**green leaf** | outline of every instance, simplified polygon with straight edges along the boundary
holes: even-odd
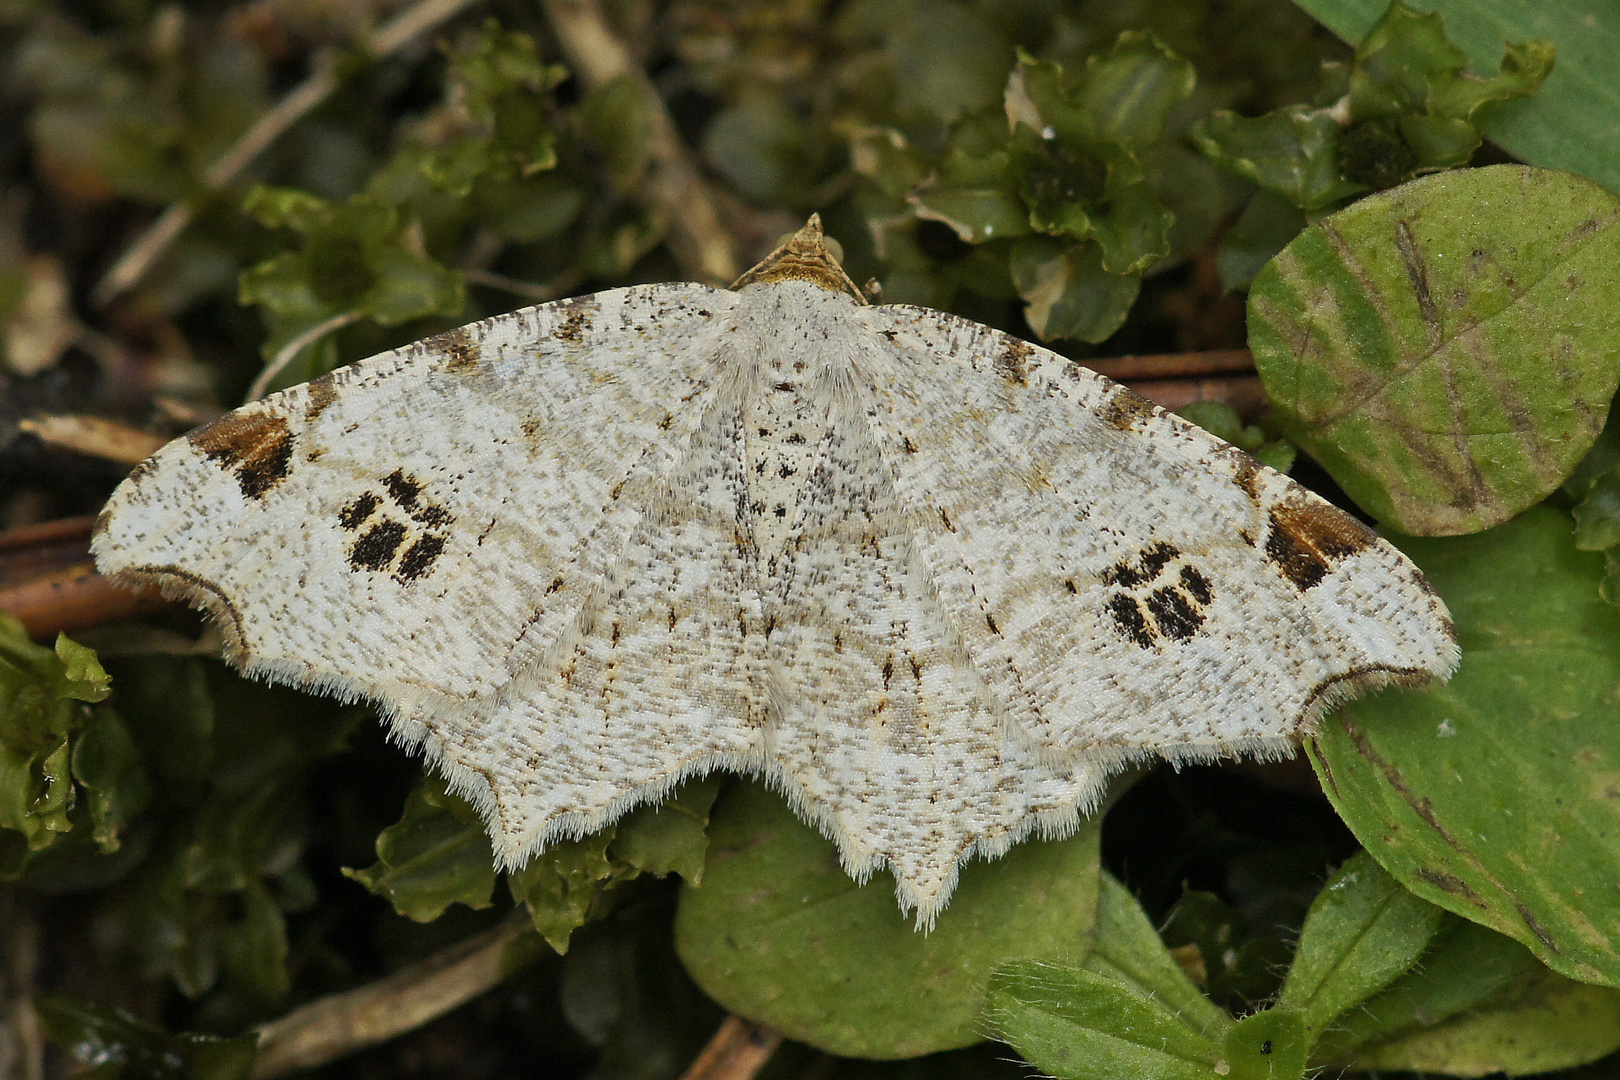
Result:
[[[1313,1038],[1342,1014],[1348,1012],[1412,968],[1440,926],[1443,910],[1410,893],[1364,852],[1352,858],[1328,881],[1307,914],[1293,962],[1277,1002],[1282,1007],[1296,1010]]]
[[[1373,1070],[1409,1070],[1465,1077],[1502,1073],[1512,1076],[1544,1073],[1586,1064],[1620,1050],[1620,989],[1577,982],[1541,968],[1508,995],[1442,1023],[1361,1050],[1343,1062],[1347,1068]]]
[[[508,886],[515,900],[527,906],[535,928],[558,953],[566,953],[571,935],[595,914],[605,892],[612,885],[635,876],[639,871],[611,859],[608,850],[615,837],[615,827],[611,825],[586,837],[558,842],[531,858],[522,868],[508,873]]]
[[[1191,135],[1198,148],[1217,163],[1259,184],[1262,188],[1307,211],[1329,207],[1366,188],[1341,176],[1337,151],[1341,126],[1329,110],[1296,105],[1250,119],[1221,109],[1195,125]]]
[[[424,158],[419,166],[434,185],[459,198],[467,197],[477,181],[503,182],[525,177],[556,166],[556,134],[550,122],[548,92],[567,76],[566,68],[541,62],[536,41],[528,34],[506,30],[490,18],[473,38],[450,50],[449,115],[440,117],[436,133],[444,147]]]
[[[1222,288],[1226,290],[1246,290],[1263,267],[1306,227],[1306,218],[1298,208],[1279,196],[1263,190],[1255,193],[1245,206],[1241,215],[1221,237],[1217,257],[1217,267]]]
[[[116,717],[97,724],[88,704],[103,701],[110,692],[110,680],[92,651],[59,634],[54,650],[33,644],[21,622],[0,611],[0,827],[20,832],[30,850],[43,849],[74,828],[73,816],[79,790],[72,766],[74,752],[90,730],[91,745],[85,760],[96,783],[91,827],[107,851],[117,847],[117,826],[145,802],[145,774],[130,747],[113,747],[118,735]],[[97,748],[104,749],[114,761],[95,761]],[[104,763],[112,767],[98,772],[95,766]]]
[[[1586,452],[1600,429],[1620,377],[1620,208],[1614,196],[1576,177],[1515,166],[1498,166],[1432,176],[1366,199],[1306,230],[1257,277],[1250,295],[1250,347],[1284,432],[1321,462],[1351,497],[1372,515],[1406,532],[1434,535],[1475,531],[1505,520],[1554,491]]]
[[[118,851],[122,832],[151,799],[152,789],[138,748],[118,713],[107,706],[94,711],[74,742],[71,753],[71,768],[74,779],[84,793],[94,841],[103,855]]]
[[[1481,110],[1474,116],[1482,133],[1522,162],[1581,174],[1615,192],[1620,192],[1620,69],[1612,60],[1620,51],[1620,9],[1609,0],[1560,0],[1556,3],[1525,3],[1520,0],[1413,0],[1412,8],[1443,13],[1447,37],[1466,53],[1475,71],[1491,71],[1501,59],[1503,77],[1518,71],[1540,71],[1547,61],[1541,50],[1510,43],[1544,39],[1557,50],[1557,68],[1533,97]],[[1299,5],[1348,42],[1359,40],[1386,14],[1387,0],[1301,0]]]
[[[1197,987],[1165,946],[1159,934],[1129,889],[1104,870],[1101,876],[1094,946],[1083,965],[1086,969],[1108,977],[1159,1003],[1199,1034],[1213,1039],[1221,1037],[1232,1027],[1232,1020]]]
[[[1007,119],[1012,126],[1010,166],[1019,178],[1019,191],[1029,210],[1029,224],[1039,231],[1080,241],[1093,240],[1101,247],[1104,269],[1117,274],[1138,274],[1169,253],[1169,230],[1174,218],[1152,190],[1135,148],[1161,139],[1170,110],[1193,91],[1193,67],[1147,35],[1126,32],[1109,51],[1090,58],[1075,87],[1066,86],[1062,67],[1023,56],[1010,78],[1006,96]]]
[[[1409,539],[1400,542],[1451,607],[1463,653],[1460,669],[1448,684],[1420,693],[1384,693],[1347,706],[1306,745],[1328,797],[1364,846],[1405,886],[1423,898],[1521,941],[1551,968],[1578,979],[1620,985],[1620,855],[1612,839],[1620,823],[1620,724],[1615,724],[1615,689],[1620,686],[1620,614],[1595,596],[1603,559],[1574,549],[1567,515],[1538,507],[1484,534],[1445,541]]]
[[[496,876],[492,846],[476,810],[468,802],[448,792],[441,777],[429,774],[408,797],[400,820],[382,831],[376,839],[377,863],[362,870],[344,869],[343,873],[375,894],[386,897],[398,913],[421,923],[437,919],[450,904],[460,902],[475,910],[490,906]]]
[[[1361,191],[1385,189],[1422,174],[1465,165],[1481,142],[1473,117],[1481,107],[1529,96],[1551,71],[1552,49],[1543,42],[1510,47],[1499,76],[1487,80],[1464,73],[1466,55],[1446,40],[1442,18],[1420,14],[1396,1],[1362,39],[1340,101],[1317,107],[1292,105],[1250,120],[1225,110],[1214,113],[1194,129],[1195,142],[1213,159],[1306,210],[1323,210]],[[1324,71],[1325,83],[1334,86],[1338,72]]]
[[[261,350],[270,359],[295,338],[340,314],[358,313],[386,326],[432,315],[453,316],[462,312],[465,296],[461,275],[426,254],[418,224],[409,214],[364,192],[335,204],[298,190],[260,186],[248,194],[243,209],[267,226],[289,228],[301,234],[300,249],[279,254],[242,273],[239,284],[239,302],[263,306],[271,331]],[[320,372],[306,367],[291,370],[286,378],[294,382]]]
[[[245,1080],[250,1074],[259,1037],[254,1032],[230,1038],[198,1033],[171,1033],[143,1021],[121,1009],[65,992],[34,999],[33,1005],[47,1037],[79,1061],[98,1067],[86,1075],[134,1080]]]
[[[831,1053],[870,1058],[902,1058],[975,1043],[985,1036],[978,1021],[991,968],[1014,957],[1075,961],[1087,953],[1097,910],[1097,832],[1092,822],[1071,840],[1026,842],[996,860],[968,865],[949,906],[929,932],[919,932],[895,906],[893,881],[886,873],[859,887],[841,867],[833,844],[796,818],[783,800],[757,783],[738,783],[729,786],[710,823],[710,855],[701,887],[683,886],[676,926],[676,946],[692,978],[721,1005]]]
[[[1189,1025],[1170,1008],[1135,987],[1085,968],[1023,960],[998,967],[988,985],[986,1013],[998,1038],[1009,1043],[1036,1068],[1061,1080],[1115,1080],[1122,1077],[1149,1077],[1159,1080],[1207,1080],[1230,1073],[1223,1046]]]
[[[1431,1028],[1461,1014],[1477,1010],[1515,985],[1544,970],[1529,950],[1512,939],[1480,925],[1448,913],[1420,963],[1401,976],[1379,994],[1352,1011],[1340,1015],[1329,1029],[1321,1033],[1311,1055],[1313,1063],[1325,1066],[1344,1065],[1363,1044],[1376,1041],[1380,1044]]]
[[[1110,273],[1103,267],[1101,250],[1093,243],[1068,243],[1051,237],[1026,237],[1014,243],[1010,257],[1010,270],[1015,285],[1024,302],[1025,317],[1032,329],[1044,340],[1064,338],[1099,343],[1121,327],[1140,290],[1142,280],[1136,275]]]
[[[711,809],[722,785],[718,775],[686,782],[674,796],[658,803],[637,807],[618,822],[610,851],[613,858],[641,872],[661,876],[674,872],[693,884],[700,883],[709,845],[707,831]]]
[[[1223,1045],[1225,1069],[1216,1069],[1229,1080],[1299,1080],[1304,1076],[1311,1039],[1305,1020],[1297,1011],[1284,1007],[1275,1007],[1251,1015],[1239,1021],[1227,1034]]]

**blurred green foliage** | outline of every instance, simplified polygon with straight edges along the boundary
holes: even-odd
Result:
[[[12,384],[55,407],[130,411],[165,396],[198,410],[233,403],[265,361],[301,345],[275,386],[518,304],[636,281],[693,277],[667,242],[683,210],[653,197],[663,106],[738,239],[756,251],[819,210],[857,280],[879,279],[884,301],[943,307],[1086,354],[1242,345],[1240,325],[1211,340],[1196,314],[1223,302],[1198,269],[1208,263],[1221,287],[1243,287],[1312,220],[1365,193],[1470,161],[1488,117],[1533,93],[1550,70],[1602,81],[1602,65],[1530,42],[1506,43],[1499,73],[1469,73],[1439,18],[1393,6],[1353,52],[1282,0],[668,0],[607,3],[608,22],[649,78],[589,79],[566,55],[541,6],[491,0],[380,59],[357,44],[398,6],[22,0],[0,6],[0,46],[15,129],[0,134],[11,213],[0,214],[0,311],[10,327],[29,290],[28,255],[50,254],[81,299],[163,206],[187,205],[194,220],[98,322],[100,379],[90,390],[57,374]],[[704,778],[596,833],[563,841],[501,878],[476,810],[381,741],[366,711],[243,681],[218,664],[108,631],[97,654],[64,638],[48,649],[0,621],[0,874],[12,923],[41,928],[43,1029],[101,1077],[241,1077],[252,1065],[248,1028],[303,1001],[367,983],[522,906],[555,953],[454,1019],[327,1075],[398,1076],[438,1052],[464,1077],[531,1072],[655,1079],[679,1074],[721,1014],[681,971],[672,931],[679,875],[683,954],[727,1002],[777,1007],[807,1044],[906,1053],[889,1022],[953,1047],[987,1032],[978,1001],[1017,1050],[1053,1076],[1294,1076],[1322,1066],[1526,1071],[1579,1064],[1620,1046],[1614,991],[1555,975],[1517,941],[1420,900],[1423,875],[1358,856],[1309,899],[1352,842],[1327,827],[1240,858],[1226,800],[1168,800],[1187,825],[1183,850],[1149,842],[1097,859],[1094,832],[977,868],[985,933],[897,936],[886,879],[857,890],[803,825],[779,813],[741,813],[759,789]],[[1580,549],[1620,551],[1620,452],[1608,433],[1565,483]],[[862,1066],[799,1048],[778,1055],[780,1075],[996,1075],[1006,1049]],[[334,73],[334,93],[217,186],[208,170],[313,70]],[[1182,413],[1279,469],[1294,464],[1294,445],[1222,405],[1201,402]],[[1035,873],[1069,907],[999,927],[994,916],[1020,911],[993,883]],[[1109,871],[1171,890],[1146,910]],[[714,887],[704,893],[711,805],[720,805]],[[1489,605],[1489,577],[1462,572],[1455,593]],[[1599,761],[1579,821],[1607,813]],[[869,996],[820,1007],[852,980]],[[1529,859],[1546,878],[1565,869],[1544,852]],[[1555,533],[1564,519],[1547,509],[1534,524]],[[1579,714],[1606,723],[1612,697]],[[60,512],[91,512],[101,489]]]

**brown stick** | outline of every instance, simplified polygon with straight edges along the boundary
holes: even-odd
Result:
[[[310,75],[256,121],[235,144],[204,171],[203,186],[215,192],[229,185],[251,161],[299,120],[327,99],[340,85],[336,62],[339,51],[327,48],[316,54]],[[138,282],[190,223],[197,209],[191,203],[173,203],[133,242],[92,291],[91,300],[96,307],[104,307]],[[361,46],[372,56],[378,59],[399,50],[411,40],[468,7],[474,0],[421,0],[369,35]]]
[[[251,1080],[265,1080],[298,1070],[313,1068],[407,1032],[450,1011],[490,989],[543,954],[543,947],[525,910],[519,909],[495,928],[458,943],[375,983],[317,1000],[259,1028],[259,1045]]]
[[[735,1015],[729,1015],[679,1080],[751,1080],[768,1061],[782,1041],[782,1036],[773,1030]]]
[[[645,186],[650,201],[668,217],[670,249],[688,275],[699,281],[723,285],[731,283],[740,273],[733,239],[722,225],[716,201],[681,140],[674,123],[656,89],[609,26],[596,0],[544,0],[545,9],[573,69],[587,86],[598,86],[625,75],[633,79],[649,104],[653,122],[649,154],[651,163]]]
[[[1169,354],[1154,354],[1088,359],[1083,362],[1089,367],[1117,381],[1148,379],[1187,378],[1196,376],[1245,373],[1254,371],[1253,355],[1246,349],[1226,349]]]

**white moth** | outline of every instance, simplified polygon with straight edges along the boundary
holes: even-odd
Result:
[[[913,306],[868,306],[827,248],[816,218],[728,291],[689,283],[634,286],[520,310],[387,353],[249,405],[164,447],[113,493],[93,542],[101,570],[129,583],[154,582],[208,610],[222,626],[228,659],[253,675],[378,704],[399,742],[418,747],[485,816],[501,864],[515,867],[556,839],[590,833],[688,777],[726,768],[764,777],[834,842],[857,880],[891,866],[900,904],[929,924],[947,901],[965,858],[998,855],[1027,834],[1064,835],[1095,805],[1110,773],[1155,754],[1179,764],[1235,755],[1281,756],[1336,701],[1375,686],[1448,677],[1458,653],[1446,608],[1407,558],[1349,516],[1207,433],[1057,354],[959,317]]]

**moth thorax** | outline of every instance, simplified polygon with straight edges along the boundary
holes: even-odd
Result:
[[[756,548],[761,558],[767,559],[782,552],[797,519],[815,459],[827,429],[825,409],[816,406],[805,382],[811,366],[778,350],[762,367],[759,393],[744,407],[744,430],[747,453],[748,508],[752,519]]]

